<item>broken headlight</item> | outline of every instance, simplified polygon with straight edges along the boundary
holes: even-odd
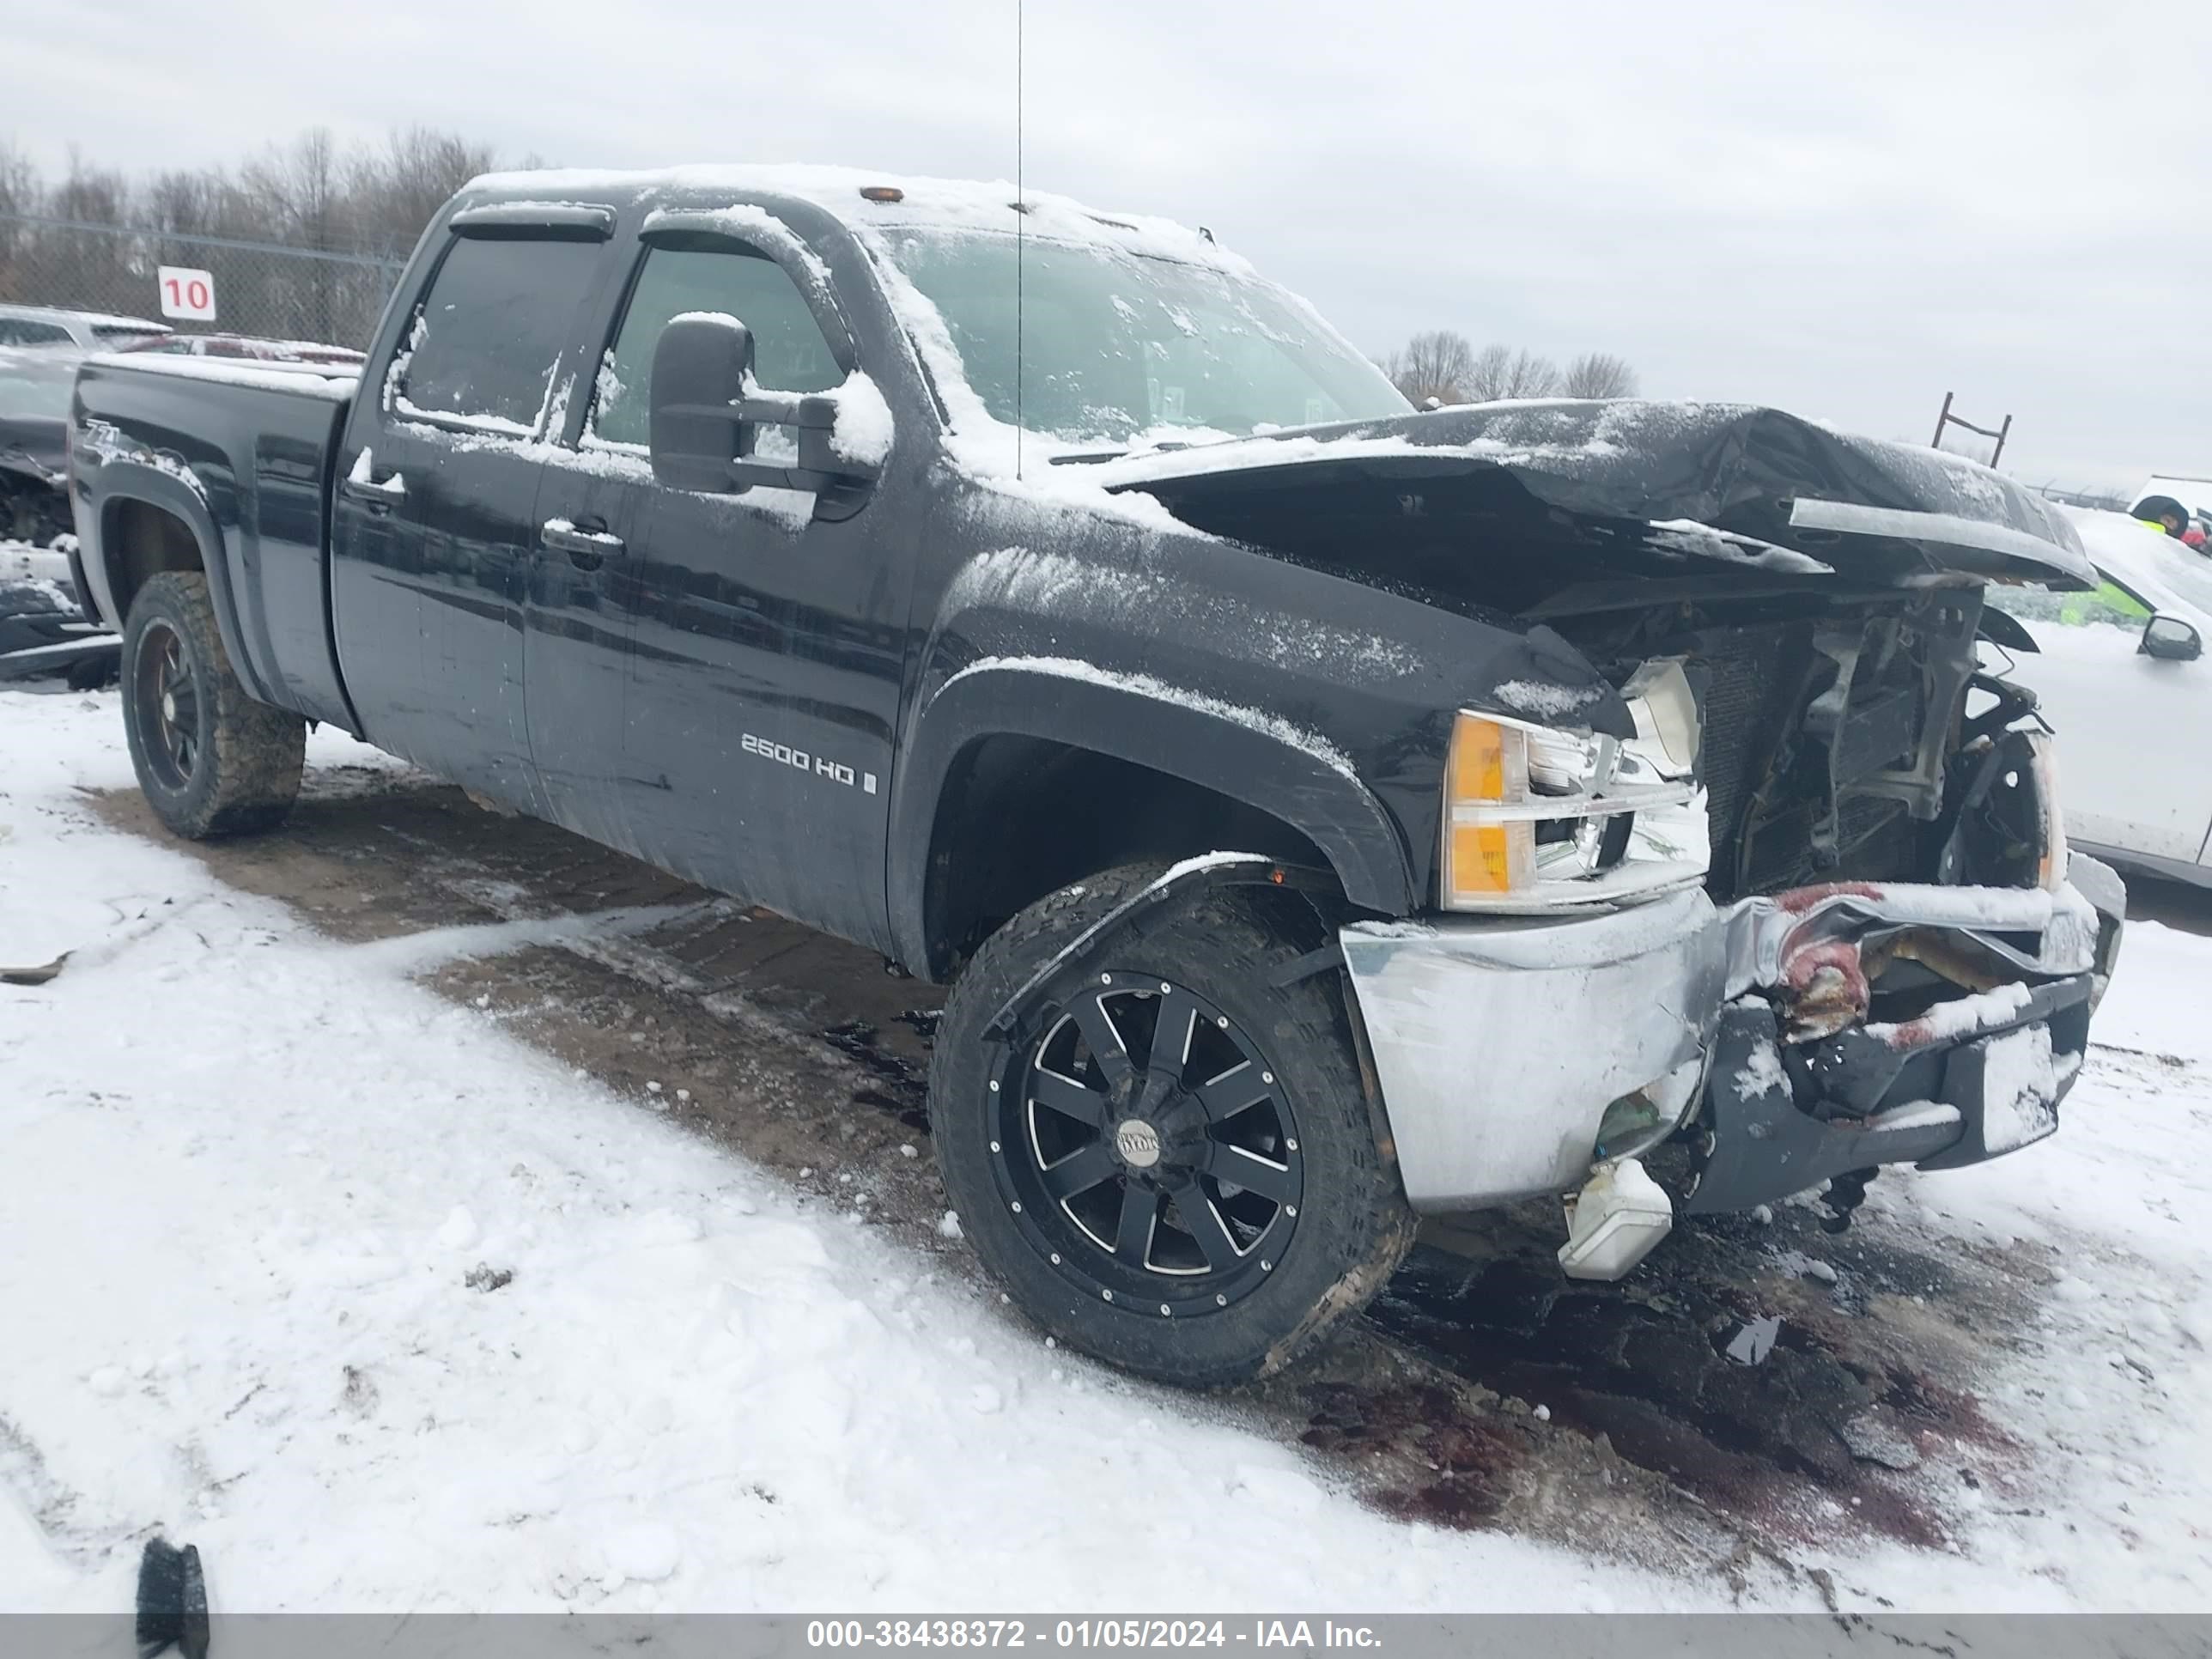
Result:
[[[1455,718],[1445,781],[1438,896],[1443,908],[1453,910],[1529,913],[1638,901],[1703,883],[1711,860],[1704,793],[1695,780],[1700,729],[1695,701],[1679,659],[1647,662],[1622,689],[1637,730],[1633,739],[1564,730],[1483,712],[1461,711]]]

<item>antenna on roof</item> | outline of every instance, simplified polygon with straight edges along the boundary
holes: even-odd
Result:
[[[1016,88],[1017,91],[1017,196],[1015,204],[1017,242],[1016,344],[1016,409],[1017,481],[1021,481],[1023,468],[1024,291],[1024,228],[1027,210],[1024,183],[1024,0],[1016,0],[1017,27]]]

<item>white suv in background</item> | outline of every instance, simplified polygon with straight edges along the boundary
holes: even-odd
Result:
[[[1984,666],[2037,692],[2039,709],[2064,737],[2057,775],[2068,842],[2129,872],[2212,886],[2212,568],[2180,542],[2123,514],[2066,507],[2102,582],[2093,593],[1992,586],[1984,604],[2022,623],[2039,649],[2033,656],[1984,643]]]

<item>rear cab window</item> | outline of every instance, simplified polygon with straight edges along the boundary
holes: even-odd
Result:
[[[387,415],[432,425],[527,440],[556,425],[556,377],[579,310],[599,273],[605,245],[596,240],[556,236],[467,235],[455,237],[441,261],[387,374],[383,401]]]

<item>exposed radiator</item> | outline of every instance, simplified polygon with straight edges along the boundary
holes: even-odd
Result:
[[[1815,861],[1813,840],[1821,791],[1819,775],[1792,781],[1754,827],[1745,821],[1780,745],[1796,737],[1805,705],[1831,681],[1824,662],[1815,664],[1812,624],[1801,622],[1708,632],[1691,655],[1692,665],[1704,671],[1704,727],[1699,771],[1706,786],[1713,859],[1708,889],[1717,902],[1826,880],[1910,878],[1918,875],[1918,830],[1900,802],[1869,795],[1845,795],[1838,825],[1838,861],[1826,868]],[[1869,688],[1838,737],[1838,764],[1847,778],[1896,762],[1899,730],[1917,728],[1917,716],[1893,689]],[[1826,769],[1825,748],[1801,738],[1793,765]]]

